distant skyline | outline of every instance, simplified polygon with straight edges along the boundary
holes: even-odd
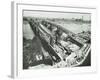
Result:
[[[91,20],[91,14],[87,13],[77,13],[65,12],[67,13],[63,12],[65,13],[61,12],[62,13],[58,12],[48,12],[44,11],[46,12],[42,11],[23,11],[23,16],[26,17],[39,17],[52,18],[61,18],[72,19],[73,18],[78,19],[83,18],[83,20]]]

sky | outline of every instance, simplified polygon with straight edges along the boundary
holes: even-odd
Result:
[[[91,20],[91,14],[87,13],[78,13],[64,12],[53,12],[39,11],[23,11],[23,16],[28,17],[39,17],[52,18],[65,18],[70,19],[74,18],[79,19],[83,17],[83,20]]]

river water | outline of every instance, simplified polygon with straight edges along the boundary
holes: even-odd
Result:
[[[76,34],[79,33],[83,32],[84,31],[91,31],[91,23],[87,23],[77,22],[69,22],[65,21],[67,22],[63,21],[56,21],[55,23],[62,26],[63,28],[67,29]]]

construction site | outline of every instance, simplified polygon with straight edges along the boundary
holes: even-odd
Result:
[[[78,24],[79,24],[79,27],[81,25],[82,28],[85,26],[89,25],[89,27],[90,27],[90,24],[91,22],[82,21],[82,20],[72,20],[72,23],[70,23],[70,20],[69,23],[68,23],[68,20],[61,20],[60,19],[58,20],[56,19],[54,20],[54,19],[41,19],[41,18],[30,18],[30,17],[25,17],[23,18],[23,69],[36,69],[36,68],[64,68],[64,67],[79,67],[79,66],[91,66],[91,31],[90,31],[90,28],[88,30],[86,30],[87,28],[83,30],[82,30],[78,28],[80,32],[76,31],[77,30],[77,27],[76,27],[76,30],[75,29],[72,29],[72,31],[71,31],[71,27],[73,27],[73,25],[68,25],[68,24],[71,24],[74,23],[74,28],[75,28],[75,25],[78,26]],[[67,26],[71,26],[71,27],[68,27],[68,29],[67,29]],[[66,25],[65,22],[67,22]],[[59,22],[57,23],[57,21]],[[83,27],[82,27],[83,24]]]

